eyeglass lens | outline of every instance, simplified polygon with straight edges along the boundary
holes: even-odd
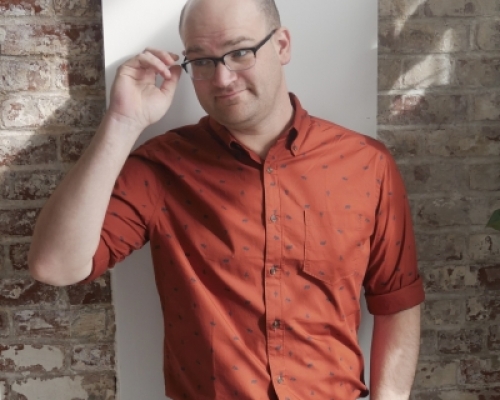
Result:
[[[256,58],[254,53],[250,50],[236,50],[225,55],[223,59],[223,62],[228,69],[232,71],[239,71],[251,68],[255,65]],[[209,79],[214,75],[216,66],[216,61],[212,59],[201,59],[199,60],[195,60],[187,64],[187,70],[191,77],[196,80]]]

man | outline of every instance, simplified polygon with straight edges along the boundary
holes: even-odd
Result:
[[[422,284],[417,269],[411,219],[403,184],[391,156],[379,142],[307,114],[296,97],[288,93],[282,67],[290,61],[290,32],[281,25],[273,0],[189,0],[181,16],[180,33],[185,47],[183,67],[191,76],[198,99],[208,115],[196,125],[181,127],[151,140],[128,156],[132,146],[144,128],[160,119],[169,109],[181,71],[177,55],[150,48],[120,66],[112,90],[110,106],[89,148],[51,197],[39,217],[28,259],[34,278],[57,286],[92,280],[149,240],[165,323],[165,370],[166,394],[173,399],[355,399],[368,393],[363,378],[363,360],[357,339],[360,314],[359,297],[364,285],[369,309],[375,316],[371,361],[371,399],[408,399],[415,371],[419,344],[419,305],[423,300]],[[155,86],[156,74],[164,79],[160,87]]]

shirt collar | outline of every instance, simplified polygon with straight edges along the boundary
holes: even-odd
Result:
[[[289,93],[290,100],[294,109],[294,114],[291,127],[278,138],[278,143],[283,143],[290,152],[295,156],[300,154],[303,143],[309,129],[308,129],[311,123],[311,119],[307,111],[303,109],[297,97],[293,93]],[[207,116],[200,121],[208,130],[210,132],[214,133],[218,139],[222,141],[223,144],[233,152],[238,152],[247,151],[244,145],[239,142],[231,133],[227,128],[219,123],[211,117]]]

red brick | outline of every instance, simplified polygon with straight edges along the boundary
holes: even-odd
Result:
[[[435,156],[452,157],[483,156],[500,156],[500,128],[492,126],[470,127],[470,131],[458,128],[450,128],[431,131],[425,136],[426,145],[426,149],[428,153]]]
[[[421,155],[423,151],[423,139],[427,136],[425,131],[416,130],[400,131],[401,130],[393,131],[384,129],[377,132],[377,139],[383,142],[390,151],[393,156],[397,159],[413,158],[418,155]]]
[[[17,210],[0,210],[0,234],[16,236],[32,236],[33,230],[39,210],[33,209],[19,209]]]
[[[89,24],[81,24],[59,23],[61,24],[43,25],[39,24],[27,25],[23,24],[17,25],[6,25],[4,28],[6,32],[2,50],[2,55],[80,55],[97,54],[102,53],[102,28],[100,24],[93,23]]]
[[[380,18],[389,17],[397,17],[399,18],[404,17],[409,18],[419,16],[422,14],[421,6],[417,5],[419,4],[414,1],[404,0],[378,0],[378,14]]]
[[[490,387],[481,389],[459,388],[452,390],[441,389],[436,391],[431,391],[427,392],[423,391],[419,392],[414,391],[411,396],[411,400],[487,400],[500,400],[500,386],[495,388],[490,385]]]
[[[101,15],[101,0],[54,0],[54,6],[56,15],[67,16],[76,16],[78,17],[83,16],[90,17],[95,16],[97,17]]]
[[[0,311],[0,337],[4,337],[9,335],[10,332],[9,321],[7,312],[4,311]]]
[[[481,352],[483,348],[483,344],[484,332],[480,329],[459,329],[461,330],[447,331],[443,331],[438,334],[438,349],[441,354],[472,354]]]
[[[104,89],[105,85],[104,78],[104,69],[102,56],[99,54],[93,57],[80,60],[64,60],[57,64],[56,71],[56,86],[61,89],[79,89],[83,88],[96,89]]]
[[[48,198],[52,193],[62,179],[63,175],[62,171],[44,170],[37,170],[33,171],[18,171],[10,173],[12,191],[5,197],[10,200],[32,200]]]
[[[378,123],[381,125],[410,125],[447,124],[463,122],[467,121],[467,97],[460,95],[452,95],[430,94],[428,93],[424,95],[410,94],[406,95],[380,95],[378,109]]]
[[[432,194],[438,192],[455,192],[469,189],[469,175],[467,169],[463,164],[457,163],[428,163],[430,164],[407,165],[403,164],[398,166],[402,175],[407,189],[410,194],[423,193],[428,193]]]
[[[480,267],[478,271],[478,279],[480,287],[489,290],[500,290],[500,264],[488,266]]]
[[[0,0],[0,15],[7,16],[21,16],[44,15],[51,15],[51,4],[50,0]]]
[[[470,271],[468,266],[444,266],[442,267],[435,267],[421,268],[421,274],[424,282],[424,286],[426,293],[441,293],[462,291],[467,288],[475,287],[477,283],[477,278],[476,273]]]
[[[19,244],[14,244],[10,246],[9,254],[11,263],[14,270],[28,270],[27,257],[29,251],[30,245],[29,243],[21,243]]]
[[[470,207],[470,200],[463,197],[453,196],[445,198],[423,199],[416,200],[413,208],[416,214],[415,225],[421,227],[429,227],[433,228],[451,226],[470,225],[469,213]]]
[[[426,300],[422,309],[422,325],[429,328],[435,328],[436,326],[449,325],[461,325],[464,321],[464,306],[463,301],[460,301],[445,299],[439,300]]]
[[[489,384],[494,385],[500,383],[500,364],[496,356],[492,356],[488,359],[478,359],[464,360],[460,361],[460,367],[461,381],[466,384]]]
[[[421,362],[418,364],[415,378],[415,388],[439,388],[445,386],[450,386],[456,384],[456,376],[459,365],[454,361],[446,361],[431,361]]]
[[[69,299],[70,305],[105,304],[111,304],[111,289],[109,273],[106,273],[94,281],[86,284],[78,284],[66,287],[66,289]]]
[[[13,312],[13,326],[16,336],[27,336],[36,338],[40,337],[57,338],[65,338],[70,336],[70,311],[42,310],[22,310],[20,311]]]
[[[80,340],[85,339],[86,341],[93,340],[102,340],[107,339],[114,340],[114,335],[108,335],[106,327],[107,327],[106,316],[107,318],[107,309],[93,309],[85,310],[79,310],[76,312],[72,313],[70,323],[71,335],[72,339],[78,339]]]
[[[4,306],[8,307],[12,306],[45,305],[50,305],[55,303],[59,298],[60,293],[59,288],[43,284],[28,278],[5,278],[0,280],[0,306]]]
[[[495,234],[472,234],[469,237],[469,255],[471,260],[478,261],[484,261],[493,263],[498,262],[500,254],[500,234],[496,234],[497,233],[493,229],[489,228],[492,232],[495,232]]]
[[[116,321],[115,317],[114,308],[112,307],[107,310],[106,317],[106,335],[107,339],[111,339],[115,338],[116,332]]]
[[[496,92],[497,93],[481,93],[474,96],[474,121],[500,121],[500,93]]]
[[[438,0],[426,0],[424,11],[426,16],[435,17],[469,17],[477,15],[480,15],[481,9],[478,4],[478,0],[454,0],[450,1]]]
[[[433,330],[427,330],[425,329],[421,331],[420,342],[420,355],[435,355],[437,347],[437,331]]]
[[[30,128],[43,126],[48,127],[62,127],[75,126],[79,128],[86,127],[96,127],[100,122],[105,109],[105,103],[104,98],[100,99],[94,99],[87,97],[80,99],[76,98],[60,97],[27,96],[23,97],[12,97],[2,103],[0,107],[1,111],[0,118],[6,128]]]
[[[3,245],[0,245],[0,274],[5,267],[7,255],[7,251],[5,249]]]
[[[464,252],[466,248],[466,236],[461,233],[443,233],[439,234],[419,233],[416,235],[417,239],[418,256],[420,261],[458,261],[464,259],[465,255]]]
[[[494,325],[489,327],[488,338],[487,342],[488,346],[488,350],[493,351],[499,351],[500,349],[500,329],[499,325]]]
[[[500,50],[500,19],[497,13],[496,18],[488,19],[481,20],[478,26],[476,35],[478,48],[482,50],[492,51],[496,51]]]
[[[402,62],[400,57],[391,56],[391,58],[379,58],[378,63],[378,90],[386,90],[397,89],[401,88]]]
[[[77,345],[73,347],[71,364],[71,368],[76,371],[81,371],[110,370],[114,368],[115,359],[114,354],[114,344],[93,344],[91,345]]]
[[[73,162],[77,161],[89,144],[95,133],[79,133],[77,134],[65,134],[61,136],[61,156],[63,161],[68,162]]]
[[[38,60],[12,59],[4,59],[0,65],[0,90],[9,91],[37,91],[47,90],[50,88],[51,80],[50,68],[47,62]]]
[[[57,146],[55,138],[49,135],[17,136],[0,136],[0,166],[7,165],[27,165],[51,163],[57,160]]]
[[[483,296],[478,297],[474,297],[467,300],[466,307],[466,317],[467,321],[499,321],[500,311],[500,298],[494,298]]]
[[[497,86],[500,86],[500,57],[495,57],[482,56],[479,58],[467,58],[461,57],[456,60],[456,74],[458,82],[461,86],[477,87],[482,88],[489,88]]]

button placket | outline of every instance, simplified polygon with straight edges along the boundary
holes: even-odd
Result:
[[[269,359],[269,365],[275,384],[277,376],[282,376],[282,372],[284,367],[284,355],[282,350],[284,347],[284,332],[282,328],[282,311],[280,271],[282,241],[281,206],[279,187],[279,174],[274,164],[280,161],[271,153],[277,149],[272,149],[267,157],[268,162],[264,164],[262,174],[264,193],[264,200],[266,220],[266,239],[265,258],[268,272],[265,276],[265,308],[267,316],[267,352]],[[272,164],[268,161],[273,159]]]

